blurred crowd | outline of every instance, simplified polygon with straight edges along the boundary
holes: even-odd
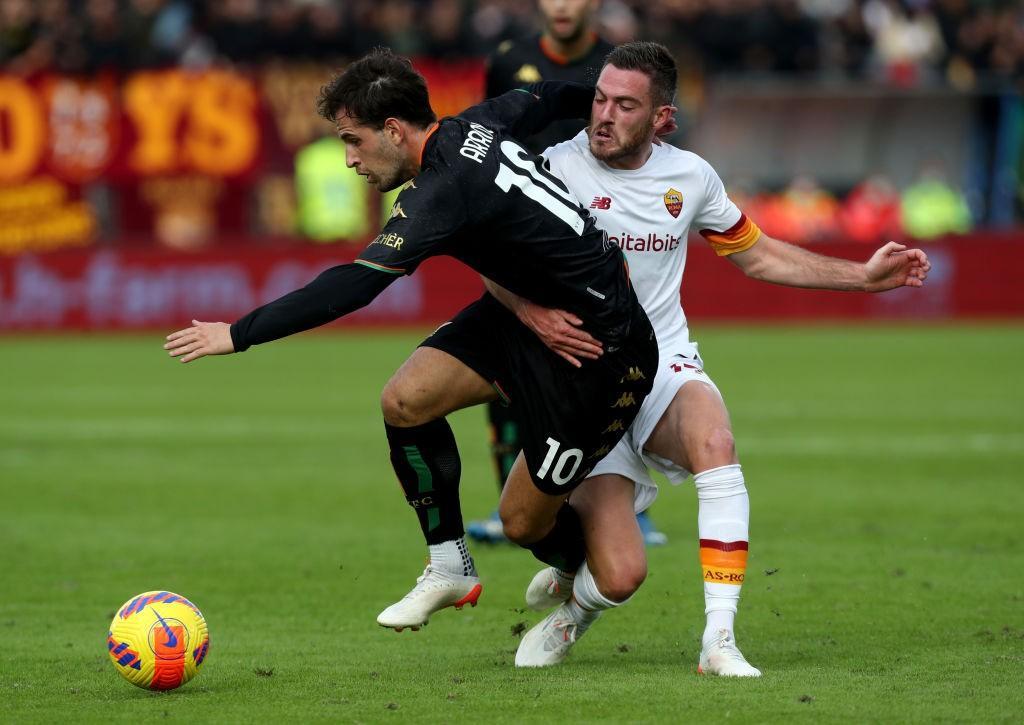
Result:
[[[746,188],[742,182],[730,186],[729,193],[738,206],[770,236],[804,244],[837,239],[873,244],[883,240],[912,238],[926,240],[970,231],[973,225],[967,198],[947,178],[941,163],[926,164],[916,180],[901,191],[882,173],[871,176],[844,195],[838,196],[821,186],[810,176],[798,176],[783,190],[773,193]]]
[[[356,56],[375,45],[387,45],[404,54],[447,58],[485,55],[503,40],[537,30],[535,3],[519,0],[0,0],[0,62],[8,72],[30,72],[48,67],[68,72],[89,72],[105,66],[126,69],[171,64],[200,66],[215,62],[250,63],[281,57],[326,60]],[[838,74],[902,84],[943,81],[964,89],[983,81],[1020,77],[1024,64],[1024,5],[1016,0],[603,0],[600,15],[601,32],[613,43],[639,38],[657,40],[670,46],[687,68],[706,73]]]

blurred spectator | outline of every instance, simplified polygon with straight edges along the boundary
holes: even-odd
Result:
[[[875,61],[884,78],[899,85],[913,85],[943,58],[945,48],[939,24],[931,10],[921,2],[903,4],[897,0],[868,0],[864,7],[865,24],[873,36]]]
[[[838,213],[839,226],[846,237],[853,241],[874,244],[886,239],[898,239],[902,236],[900,198],[899,194],[889,179],[881,175],[873,175],[853,189],[843,201]]]
[[[837,219],[839,204],[833,195],[821,187],[816,180],[808,176],[797,176],[783,193],[775,197],[766,197],[759,202],[757,212],[764,231],[771,236],[802,243],[810,243],[834,236],[838,230]]]
[[[207,31],[219,55],[234,62],[247,63],[257,60],[263,53],[263,31],[264,25],[261,6],[259,0],[223,0],[211,5]]]
[[[925,165],[918,179],[904,191],[901,204],[902,222],[907,234],[916,239],[929,239],[952,233],[964,233],[971,229],[971,218],[966,197],[946,181],[946,174],[941,162],[932,162]]]
[[[427,34],[426,51],[428,55],[435,58],[446,59],[464,56],[467,48],[471,47],[471,43],[464,20],[464,11],[461,0],[435,0],[426,11],[426,20],[424,27]]]
[[[106,69],[130,68],[135,65],[131,47],[124,27],[125,17],[121,11],[116,0],[86,0],[84,5],[85,19],[85,34],[84,38],[85,54],[87,59],[86,70],[91,71]]]
[[[307,10],[306,22],[303,31],[303,38],[306,49],[302,54],[323,61],[334,61],[341,57],[358,55],[373,46],[383,42],[376,33],[367,28],[358,28],[358,21],[370,15],[373,3],[362,0],[346,4],[352,8],[348,14],[338,0],[311,0],[305,3]]]
[[[359,55],[375,45],[388,44],[400,53],[449,58],[486,55],[501,42],[536,30],[532,0],[179,0],[0,0],[0,64],[22,73],[51,66],[77,71],[115,63],[130,69],[158,64],[205,62],[211,46],[225,60],[246,63],[272,56],[329,59]],[[860,77],[873,70],[900,85],[947,80],[956,87],[969,88],[988,78],[1019,79],[1024,71],[1024,9],[1015,0],[619,0],[603,0],[600,31],[614,44],[641,37],[667,44],[683,62],[684,75],[695,72],[805,74],[838,72]]]
[[[295,157],[295,188],[299,229],[306,236],[316,241],[325,242],[341,239],[360,239],[370,232],[370,216],[367,212],[369,193],[367,185],[354,169],[347,167],[344,143],[329,135],[311,143],[299,151]]]
[[[11,62],[28,52],[32,47],[40,30],[35,9],[29,0],[0,0],[0,61],[6,64]]]

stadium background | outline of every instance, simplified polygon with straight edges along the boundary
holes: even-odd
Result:
[[[332,2],[326,0],[194,2],[183,0],[2,0],[0,12],[0,329],[164,327],[188,316],[232,318],[298,285],[327,265],[348,258],[373,234],[389,204],[344,166],[342,145],[311,109],[318,88],[336,67],[378,43],[413,56],[428,79],[438,115],[453,114],[483,97],[484,54],[535,27],[533,4],[507,1],[411,0]],[[608,1],[602,7],[601,30],[613,42],[641,36],[666,42],[681,62],[679,132],[674,142],[710,158],[739,205],[769,234],[806,245],[870,245],[889,238],[920,240],[931,248],[936,268],[926,293],[865,300],[851,296],[808,296],[747,285],[696,245],[687,305],[694,317],[1008,315],[1024,312],[1015,284],[992,274],[991,259],[1006,273],[1022,261],[1016,236],[1024,217],[1024,109],[1020,96],[1024,51],[1021,11],[1014,3],[768,0],[705,3]],[[442,319],[479,288],[474,276],[443,262],[396,286],[358,319],[363,322],[427,323]],[[737,290],[725,299],[709,293],[725,284]],[[838,246],[833,252],[856,257],[855,246]]]
[[[691,495],[674,491],[654,511],[672,542],[651,554],[651,579],[626,612],[587,636],[562,675],[509,674],[517,627],[531,616],[515,609],[533,565],[521,552],[495,548],[477,552],[489,589],[473,615],[439,615],[418,641],[381,638],[369,617],[408,585],[422,546],[391,483],[376,393],[421,335],[480,291],[476,276],[448,260],[433,260],[338,328],[361,327],[345,335],[313,336],[181,370],[162,358],[160,334],[194,318],[230,320],[357,254],[390,205],[343,166],[344,151],[312,109],[317,90],[335,68],[378,43],[410,55],[427,78],[438,115],[452,114],[482,98],[485,54],[535,28],[534,4],[520,0],[224,0],[0,0],[0,332],[0,521],[0,635],[0,710],[21,721],[180,715],[209,722],[277,717],[316,719],[650,720],[706,719],[710,701],[740,719],[1005,720],[1019,712],[1024,552],[1019,535],[1024,399],[1016,382],[1024,356],[1024,289],[1016,278],[1024,260],[1024,20],[1018,3],[957,0],[604,0],[600,28],[609,40],[656,39],[670,46],[681,64],[678,144],[710,159],[739,205],[770,233],[830,254],[860,259],[890,237],[922,244],[935,264],[926,288],[873,296],[799,291],[753,283],[693,241],[683,295],[689,318],[731,407],[755,502],[752,564],[741,613],[743,649],[769,676],[745,689],[689,678],[701,613]],[[209,669],[172,700],[124,693],[105,660],[103,633],[109,610],[135,592],[171,588],[194,599],[212,621]],[[464,458],[467,518],[490,510],[494,495],[480,410],[453,417]],[[664,628],[668,600],[686,610]]]

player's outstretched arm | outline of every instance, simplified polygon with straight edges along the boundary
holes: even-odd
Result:
[[[224,323],[201,323],[193,320],[193,326],[168,335],[165,347],[171,356],[178,357],[187,362],[209,355],[245,351],[252,345],[264,343],[331,322],[368,304],[398,276],[357,263],[331,267],[307,285],[252,311],[229,326]]]
[[[878,292],[904,286],[919,287],[923,285],[931,266],[926,254],[921,249],[909,249],[903,244],[891,241],[877,250],[867,262],[863,263],[817,254],[797,246],[770,237],[762,233],[757,242],[746,250],[729,255],[729,259],[751,278],[788,286],[840,290]]]
[[[602,343],[581,328],[583,321],[572,313],[562,310],[543,307],[527,300],[484,277],[484,282],[487,289],[500,303],[514,313],[520,321],[536,334],[547,347],[577,368],[583,366],[579,358],[597,360],[603,353]]]

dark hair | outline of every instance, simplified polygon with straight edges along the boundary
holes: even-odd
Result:
[[[382,129],[387,118],[394,117],[424,128],[436,121],[436,116],[431,107],[425,79],[413,67],[408,59],[395,55],[389,48],[376,48],[348,66],[321,89],[316,108],[320,115],[333,123],[340,109],[344,108],[346,113],[360,124]]]
[[[634,70],[644,73],[650,80],[651,94],[656,106],[671,104],[676,92],[677,78],[677,70],[675,60],[665,46],[656,42],[636,41],[617,46],[605,58],[604,65],[612,65],[621,70]]]

